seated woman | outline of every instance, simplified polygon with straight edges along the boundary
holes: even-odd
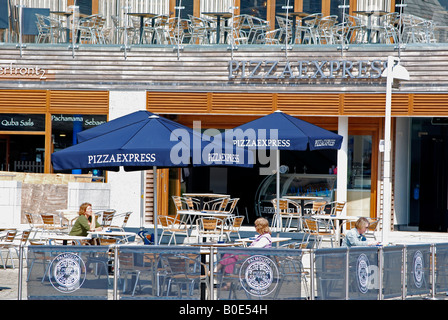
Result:
[[[82,203],[79,210],[79,215],[69,234],[75,236],[87,236],[89,231],[98,231],[102,230],[101,225],[97,222],[95,214],[94,215],[92,211],[92,207],[90,203]]]
[[[250,247],[264,248],[268,248],[272,247],[272,242],[270,229],[268,220],[264,218],[258,218],[255,222],[255,229],[259,234],[255,240],[251,243]]]

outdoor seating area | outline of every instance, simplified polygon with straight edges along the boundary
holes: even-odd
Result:
[[[187,193],[182,196],[171,196],[177,210],[175,216],[160,215],[158,218],[159,224],[162,228],[162,233],[159,239],[159,244],[161,244],[165,234],[171,234],[168,245],[174,240],[174,244],[177,244],[176,236],[183,235],[182,242],[186,244],[194,242],[198,243],[211,241],[220,242],[231,241],[230,234],[236,234],[240,239],[239,230],[243,223],[245,217],[235,214],[239,198],[231,198],[230,195],[207,193]]]
[[[22,42],[49,43],[63,43],[74,42],[80,44],[113,45],[232,45],[304,45],[363,44],[373,43],[386,44],[428,43],[445,42],[446,25],[411,14],[377,10],[369,11],[354,11],[350,14],[346,13],[340,16],[334,15],[325,16],[321,13],[293,12],[277,12],[274,22],[247,14],[236,15],[231,12],[201,12],[200,16],[188,15],[188,18],[178,18],[181,16],[144,12],[133,12],[125,11],[118,14],[108,16],[97,14],[87,16],[71,9],[64,11],[52,11],[48,8],[22,8],[22,12],[14,6],[11,21],[17,21],[4,31],[9,35],[4,42],[19,42],[19,29],[17,23],[20,13],[23,17],[23,24],[27,26],[27,33],[22,35]]]
[[[175,216],[159,215],[159,244],[146,240],[146,234],[158,231],[149,229],[141,232],[135,232],[126,226],[131,212],[118,214],[114,209],[96,211],[97,218],[104,230],[89,233],[89,237],[77,237],[68,235],[67,231],[73,223],[74,210],[62,209],[56,215],[26,213],[29,230],[6,229],[0,232],[1,263],[4,269],[23,269],[28,299],[70,299],[71,295],[78,299],[79,295],[96,299],[199,299],[203,300],[230,299],[234,300],[258,298],[277,299],[358,299],[360,294],[368,293],[367,299],[404,299],[418,295],[428,296],[436,292],[445,292],[442,262],[447,258],[444,244],[408,246],[398,245],[371,246],[352,248],[339,248],[338,233],[353,227],[354,219],[344,215],[345,202],[324,202],[320,199],[279,199],[280,218],[271,220],[272,248],[249,248],[256,232],[253,227],[243,226],[244,217],[236,215],[238,200],[229,195],[209,193],[186,193],[172,198],[177,210]],[[354,263],[366,255],[372,264],[382,257],[384,264],[381,270],[386,280],[402,270],[402,264],[407,264],[408,270],[415,270],[408,264],[422,261],[423,281],[420,288],[415,288],[409,283],[405,292],[402,284],[409,278],[397,276],[394,281],[357,288],[350,285],[347,275],[358,270]],[[84,290],[57,282],[58,260],[68,257],[81,266],[79,271],[87,285]],[[272,278],[261,293],[247,280],[242,280],[242,275],[250,276],[250,264],[263,263],[264,268],[272,268]],[[376,242],[379,220],[372,220],[366,236]],[[429,278],[432,268],[438,268],[437,289],[431,287]],[[437,266],[429,257],[437,251]],[[415,254],[423,254],[423,260],[416,260],[411,257]],[[372,275],[372,282],[379,280]],[[275,198],[271,205],[277,206]]]

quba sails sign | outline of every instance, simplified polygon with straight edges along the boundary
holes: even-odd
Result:
[[[229,75],[229,79],[233,80],[240,79],[252,80],[259,79],[270,80],[293,79],[301,80],[314,79],[375,79],[380,78],[382,72],[388,63],[376,59],[372,61],[366,60],[351,61],[349,60],[317,60],[289,61],[267,60],[245,60],[239,61],[235,60],[231,60],[228,67]]]

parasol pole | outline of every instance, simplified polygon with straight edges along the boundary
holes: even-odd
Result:
[[[158,245],[158,212],[157,207],[158,209],[157,196],[157,166],[153,166],[153,180],[154,200],[154,244],[157,245]]]
[[[278,232],[281,231],[281,220],[279,207],[280,189],[280,151],[277,147],[276,154],[276,162],[277,160],[276,167],[276,211],[275,213],[277,217],[277,224]]]

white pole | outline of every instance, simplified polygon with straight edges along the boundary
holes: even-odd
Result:
[[[281,226],[282,226],[279,208],[280,188],[280,151],[278,148],[276,151],[276,161],[277,159],[276,168],[276,210],[275,214],[277,218],[277,231],[280,232],[281,230]]]
[[[336,188],[337,190],[336,201],[341,202],[347,202],[347,183],[348,161],[348,117],[342,116],[338,120],[338,134],[342,136],[343,140],[340,148],[337,153],[337,184]],[[344,211],[347,209],[344,207]]]
[[[158,208],[157,199],[157,168],[155,165],[153,168],[153,180],[154,200],[154,244],[157,245],[158,245],[158,213],[157,206]]]
[[[392,94],[393,74],[392,74],[394,62],[394,56],[388,56],[387,71],[386,94],[385,122],[384,143],[383,173],[383,208],[382,231],[382,242],[384,243],[388,242],[390,233],[391,209],[391,112]]]

